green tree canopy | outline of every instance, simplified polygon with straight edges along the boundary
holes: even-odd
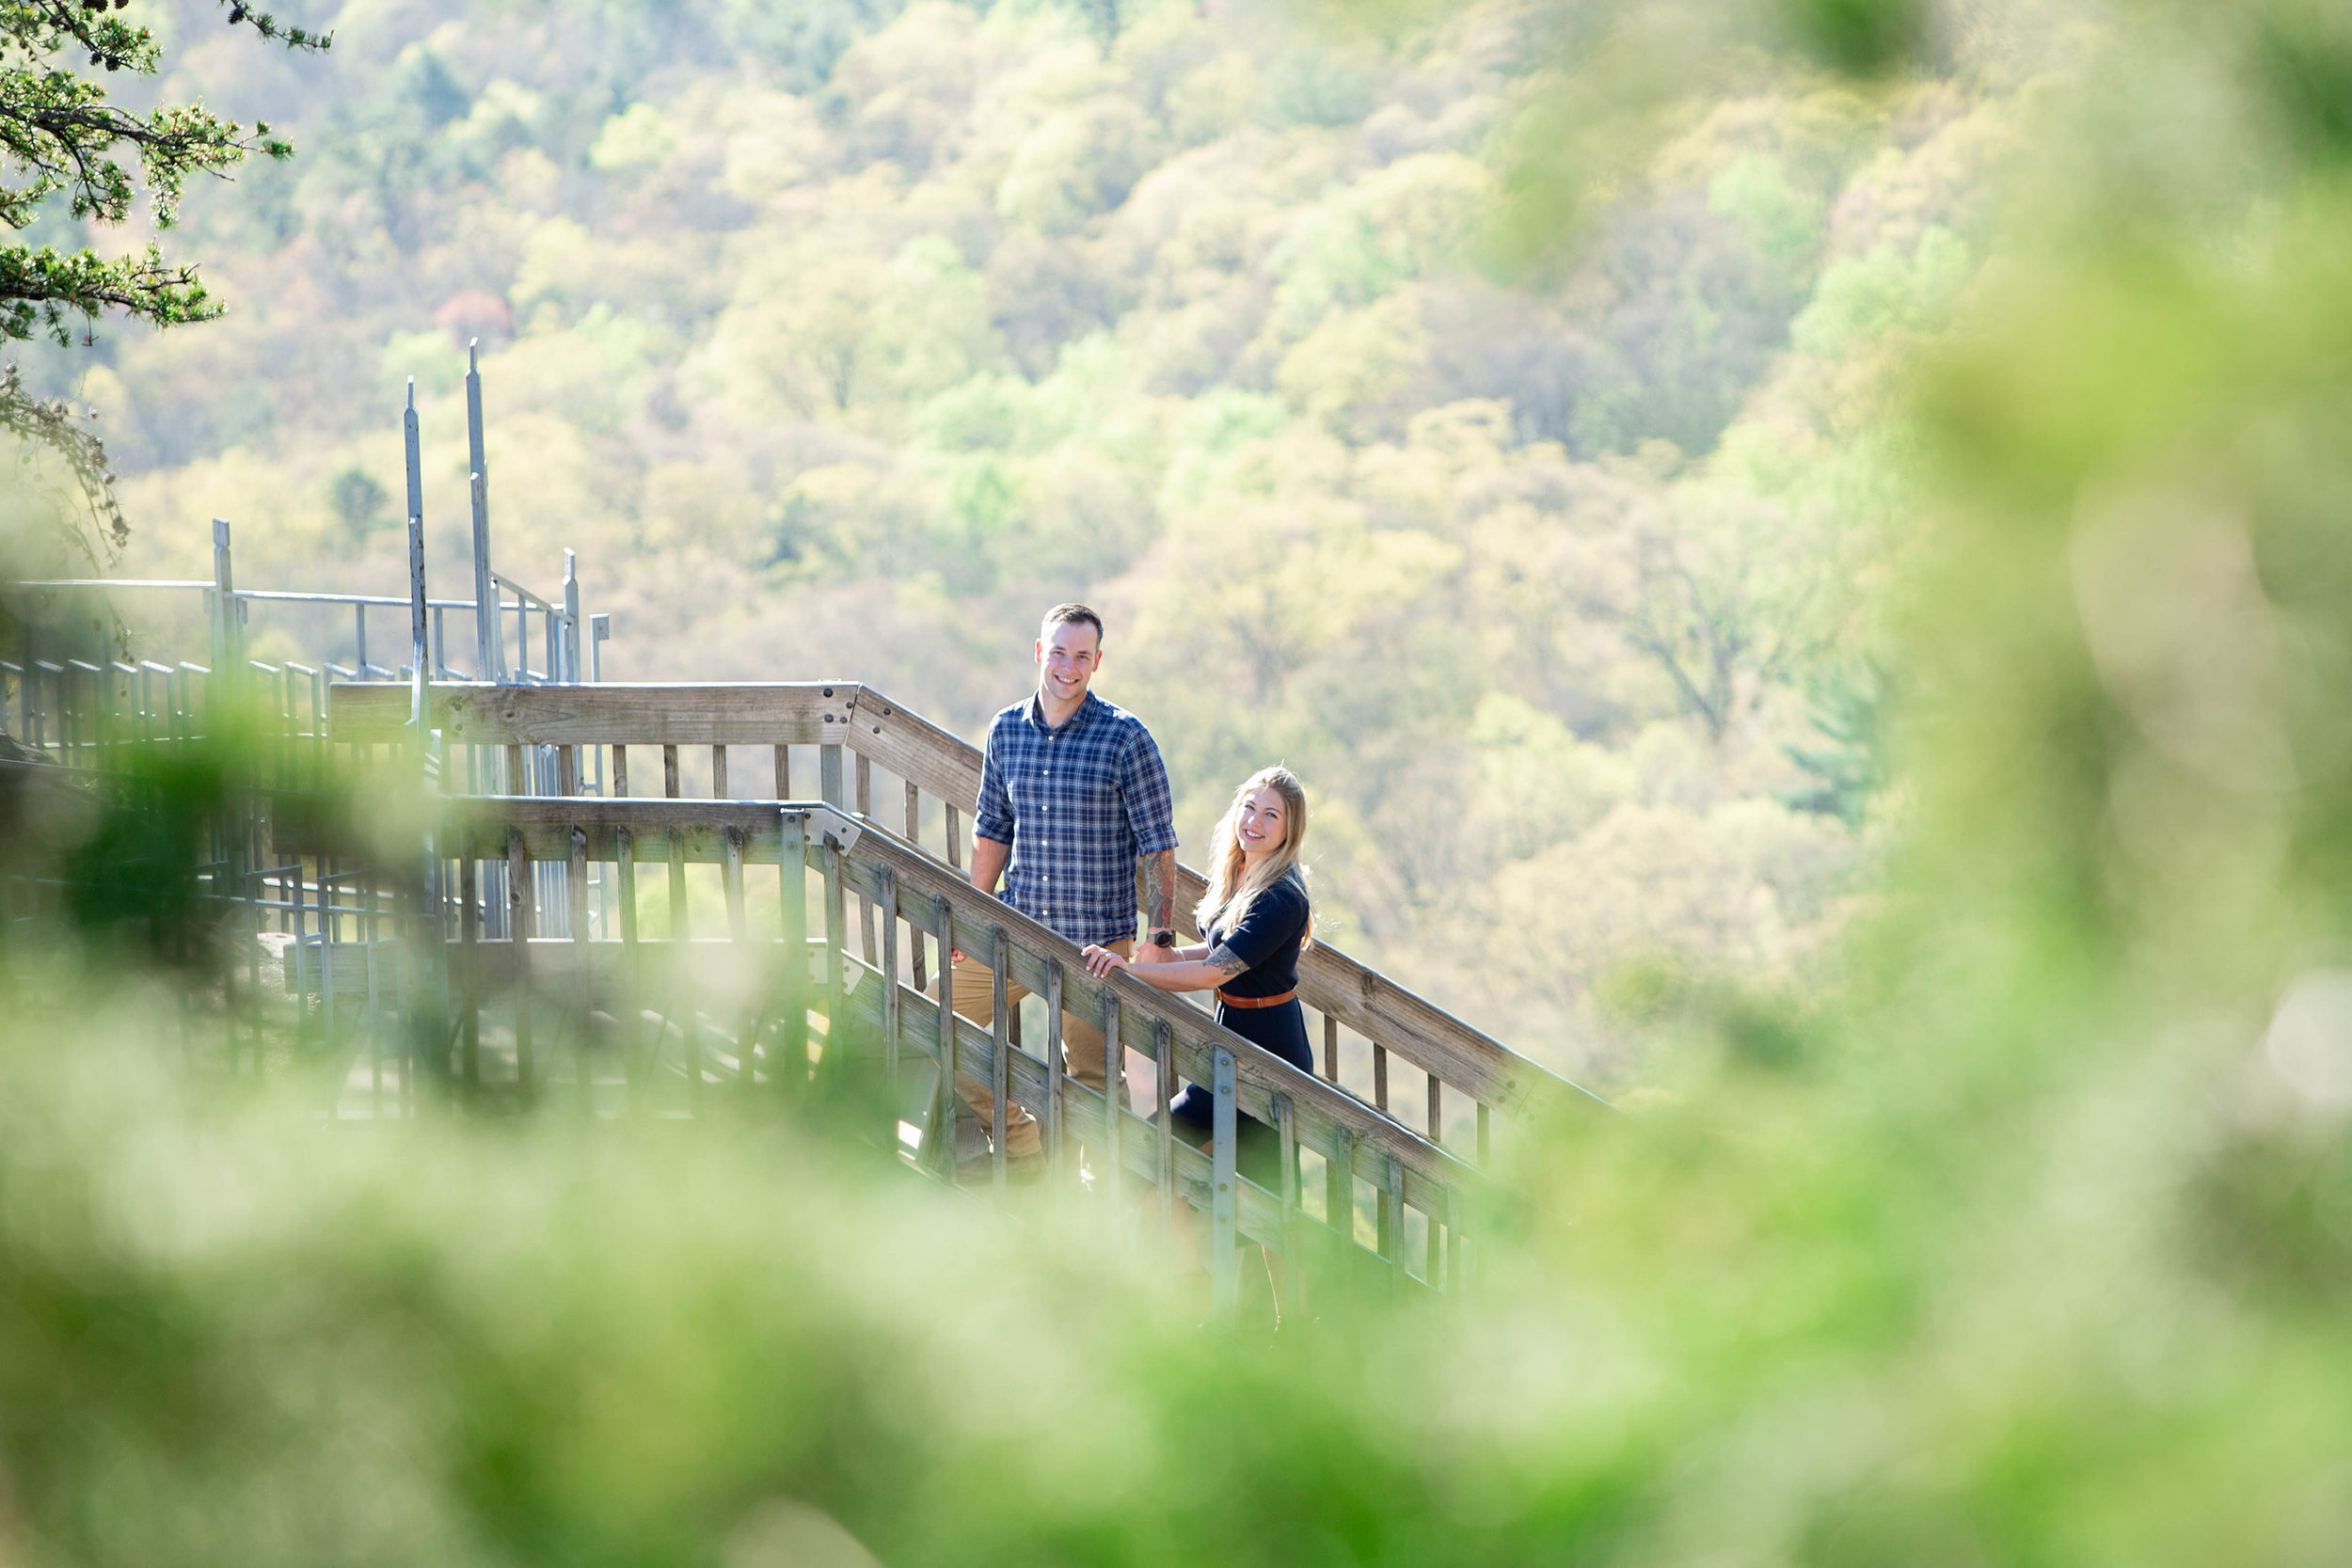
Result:
[[[133,218],[143,186],[154,228],[170,229],[188,176],[224,173],[253,152],[285,160],[294,149],[262,121],[248,127],[196,104],[163,104],[140,114],[109,102],[106,83],[89,71],[158,74],[164,49],[151,31],[119,16],[129,0],[32,0],[0,5],[0,226],[20,234],[61,200],[75,221],[116,227]],[[114,311],[161,328],[212,319],[221,312],[192,266],[173,261],[152,242],[135,254],[109,258],[87,246],[73,252],[10,240],[0,244],[0,338],[21,341],[42,335],[70,347],[78,317],[86,344],[99,315]],[[12,376],[0,385],[0,422],[25,441],[52,447],[68,462],[108,537],[119,544],[123,529],[103,450],[56,403],[30,400]],[[294,50],[324,50],[331,40],[231,0],[222,0],[229,24]]]

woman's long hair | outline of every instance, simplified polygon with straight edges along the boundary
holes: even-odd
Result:
[[[1279,765],[1261,769],[1243,782],[1213,834],[1206,891],[1194,915],[1203,935],[1221,919],[1229,930],[1242,922],[1258,895],[1295,873],[1304,893],[1308,867],[1298,860],[1308,823],[1303,785],[1290,770]],[[1261,787],[1273,789],[1282,800],[1286,834],[1280,846],[1246,875],[1246,859],[1238,839],[1237,822],[1248,795]],[[1312,943],[1313,917],[1311,904],[1303,948]]]

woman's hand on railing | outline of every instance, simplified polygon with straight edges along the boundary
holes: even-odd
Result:
[[[1128,967],[1129,961],[1116,952],[1103,946],[1090,944],[1084,949],[1083,956],[1089,974],[1098,978],[1104,978],[1116,970]]]

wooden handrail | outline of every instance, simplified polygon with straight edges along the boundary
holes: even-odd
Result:
[[[432,723],[450,742],[483,745],[842,745],[969,815],[977,808],[982,757],[978,749],[863,683],[842,680],[772,684],[620,684],[547,687],[445,683],[431,688]],[[1304,1002],[1473,1100],[1514,1116],[1608,1114],[1606,1102],[1326,942],[1301,956],[1300,990]],[[409,716],[407,689],[351,682],[332,688],[330,736],[338,741],[383,742],[400,739]],[[1180,864],[1177,902],[1185,934],[1199,936],[1189,912],[1206,887],[1200,873]]]
[[[1220,1026],[1205,1014],[1127,975],[1089,976],[1078,946],[962,879],[907,841],[824,802],[439,796],[390,832],[395,839],[430,831],[445,856],[465,851],[509,862],[512,883],[525,886],[530,863],[618,863],[633,852],[644,865],[675,860],[727,866],[731,901],[740,902],[742,868],[758,864],[816,871],[827,879],[830,901],[850,893],[876,903],[885,918],[972,954],[1006,941],[1008,978],[1116,1034],[1120,1047],[1159,1061],[1164,1041],[1172,1053],[1168,1076],[1210,1083],[1221,1050],[1232,1061],[1238,1110],[1287,1132],[1290,1143],[1372,1184],[1401,1212],[1415,1208],[1459,1241],[1469,1213],[1491,1203],[1498,1193],[1476,1169],[1403,1124]],[[954,1017],[955,1069],[988,1083],[1004,1048],[1007,1098],[1098,1149],[1115,1145],[1120,1164],[1162,1185],[1198,1183],[1212,1174],[1210,1157],[1175,1139],[1164,1106],[1149,1120],[1118,1111],[1124,1133],[1111,1135],[1112,1099],[1078,1085],[991,1030]],[[473,998],[534,973],[582,1008],[592,988],[635,971],[620,959],[632,944],[675,951],[678,944],[586,937],[577,925],[572,938],[497,942],[465,938]],[[888,1035],[888,1050],[938,1057],[939,1002],[849,952],[844,923],[828,917],[822,943],[833,974],[852,971],[893,988],[894,1001],[878,1000],[876,986],[834,986],[825,1005],[849,1009]],[[282,799],[272,834],[278,854],[413,856],[322,801]],[[1217,1223],[1278,1249],[1295,1249],[1296,1199],[1242,1183]],[[1403,1233],[1385,1226],[1387,1262],[1400,1286],[1406,1281]],[[774,965],[775,941],[747,938],[739,924],[730,942],[754,948],[753,962]],[[738,1043],[738,1077],[749,1087],[751,1042]],[[945,908],[950,924],[941,932],[934,911]],[[485,949],[506,953],[484,966]]]

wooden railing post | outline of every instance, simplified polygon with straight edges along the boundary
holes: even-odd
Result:
[[[922,992],[927,987],[925,945],[921,927],[910,921],[908,927],[911,942],[912,983],[915,991]],[[904,784],[906,838],[911,845],[919,844],[918,833],[920,819],[920,789],[910,780]]]
[[[1104,998],[1106,1067],[1104,1088],[1104,1188],[1115,1232],[1124,1212],[1123,1195],[1122,1112],[1121,1105],[1125,1077],[1125,1047],[1123,1042],[1121,1004],[1117,994],[1106,988]]]
[[[587,901],[587,833],[576,824],[572,829],[567,884],[570,923],[576,969],[574,980],[578,1031],[574,1054],[579,1107],[583,1116],[594,1115],[592,1032],[593,1010]]]
[[[1406,1275],[1404,1214],[1404,1174],[1400,1159],[1392,1152],[1385,1160],[1386,1186],[1383,1206],[1385,1224],[1391,1243],[1384,1249],[1391,1262],[1391,1280],[1392,1292],[1401,1295]]]
[[[1279,1137],[1279,1169],[1282,1205],[1281,1251],[1289,1265],[1289,1282],[1294,1297],[1293,1313],[1304,1322],[1302,1304],[1295,1298],[1303,1291],[1304,1260],[1302,1257],[1300,1213],[1300,1177],[1295,1109],[1289,1096],[1279,1092],[1271,1097],[1271,1109]],[[1278,1327],[1280,1307],[1278,1302]]]
[[[734,957],[740,973],[755,973],[755,961],[750,945],[745,907],[743,862],[744,839],[741,828],[730,825],[724,831],[723,885]],[[748,1002],[739,1016],[737,1043],[739,1088],[747,1106],[756,1092],[755,1051],[762,1009],[755,1001]]]
[[[819,1075],[835,1087],[846,1082],[848,1021],[846,1006],[846,931],[843,903],[840,850],[831,834],[826,834],[823,843],[823,894],[826,950],[825,978],[827,1009],[826,1039]]]
[[[1155,1178],[1163,1229],[1172,1229],[1174,1221],[1174,1144],[1172,1127],[1172,1102],[1174,1095],[1173,1040],[1170,1025],[1165,1018],[1153,1020],[1155,1105],[1154,1115],[1158,1132]]]
[[[517,1081],[521,1104],[531,1104],[533,1091],[533,1051],[529,942],[532,927],[532,904],[530,873],[531,863],[525,840],[520,829],[509,827],[507,846],[509,944],[511,948],[515,1025],[517,1050]]]
[[[952,1183],[956,1174],[957,1118],[959,1101],[955,1087],[957,1062],[955,1018],[952,1003],[952,973],[948,958],[954,942],[951,905],[946,896],[933,897],[933,922],[941,960],[939,968],[937,1018],[939,1066],[932,1137],[935,1148],[925,1152],[935,1155],[941,1178]]]
[[[784,950],[781,991],[783,1011],[782,1065],[773,1071],[779,1085],[787,1094],[797,1093],[805,1084],[809,1067],[808,1053],[806,867],[806,813],[787,810],[781,813],[780,826],[779,881]]]
[[[477,889],[479,856],[472,833],[466,831],[460,842],[459,879],[462,980],[461,1022],[461,1078],[464,1099],[469,1109],[477,1103],[480,1086],[479,1035],[480,1031],[481,984],[479,938],[481,916]],[[294,886],[299,889],[299,865],[294,868]]]
[[[645,993],[643,953],[640,946],[633,834],[627,826],[615,828],[620,937],[624,950],[624,973],[629,990],[629,1004],[619,1031],[623,1053],[623,1069],[631,1109],[643,1110],[651,1074],[651,1058],[642,1071],[637,1061],[633,1038],[640,1023],[635,1015],[640,1000]],[[615,746],[615,788],[625,787],[625,769],[618,760],[625,749]],[[660,1039],[658,1033],[653,1043],[657,1052]]]
[[[1354,1220],[1355,1203],[1352,1161],[1352,1132],[1344,1127],[1336,1130],[1334,1149],[1327,1164],[1326,1178],[1326,1214],[1327,1223],[1349,1247],[1354,1246]]]
[[[991,1084],[992,1182],[996,1198],[1003,1199],[1008,1184],[1007,1160],[1009,1072],[1010,1045],[1008,1014],[1009,938],[1003,925],[992,927],[991,957],[993,1003]]]
[[[1229,1049],[1219,1043],[1213,1050],[1213,1078],[1211,1230],[1212,1312],[1230,1323],[1238,1301],[1238,1262],[1235,1233],[1237,1112],[1234,1057]]]
[[[679,1017],[687,1111],[690,1116],[699,1114],[702,1080],[696,982],[692,973],[691,925],[686,884],[682,831],[674,827],[667,832],[669,876],[672,1006]],[[665,747],[665,771],[671,784],[675,784],[675,748]]]
[[[1047,1098],[1044,1135],[1049,1182],[1058,1189],[1064,1169],[1064,1103],[1065,1083],[1063,1024],[1062,1019],[1063,974],[1059,958],[1046,958],[1047,1037],[1046,1041]]]
[[[897,1108],[896,1092],[898,1082],[902,1005],[898,972],[898,903],[896,872],[886,865],[878,871],[882,896],[882,958],[884,1077],[893,1096],[892,1104],[894,1116]]]

